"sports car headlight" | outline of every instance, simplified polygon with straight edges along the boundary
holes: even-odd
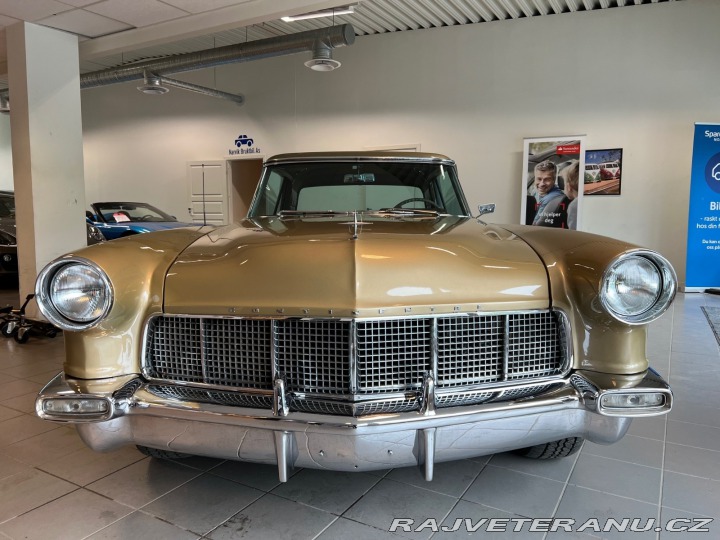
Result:
[[[604,273],[600,286],[600,299],[605,309],[616,319],[627,324],[645,324],[659,317],[671,303],[675,295],[677,287],[677,279],[673,268],[665,258],[654,252],[648,251],[633,251],[621,255],[612,262]]]
[[[92,327],[105,317],[109,311],[113,300],[113,292],[109,279],[101,269],[89,261],[77,258],[69,258],[56,261],[47,266],[39,275],[36,285],[36,298],[41,311],[49,321],[64,330],[82,330]]]

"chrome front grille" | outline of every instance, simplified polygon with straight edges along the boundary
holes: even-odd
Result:
[[[423,384],[429,373],[435,377],[437,393],[436,404],[441,407],[475,404],[535,394],[548,387],[540,385],[512,393],[502,389],[529,381],[543,383],[563,375],[568,369],[568,325],[565,318],[557,313],[547,311],[503,314],[463,314],[385,319],[271,319],[156,316],[148,322],[144,353],[144,374],[151,381],[162,384],[166,395],[171,395],[170,386],[178,385],[186,387],[176,397],[229,404],[235,401],[248,407],[272,402],[273,380],[281,378],[290,397],[290,410],[360,415],[375,412],[397,412],[419,408]],[[244,391],[251,396],[234,398],[232,394]]]

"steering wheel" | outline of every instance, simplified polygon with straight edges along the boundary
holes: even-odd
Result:
[[[152,215],[145,215],[141,217],[140,216],[139,221],[149,221],[153,219],[155,217]]]
[[[429,199],[417,197],[418,198],[409,198],[402,201],[396,204],[393,208],[400,208],[404,205],[411,202],[424,202],[430,204],[434,209],[439,210],[443,209],[434,201]]]

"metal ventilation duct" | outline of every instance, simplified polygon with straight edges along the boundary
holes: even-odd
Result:
[[[326,48],[330,49],[353,44],[355,39],[355,32],[351,24],[336,26],[276,37],[190,53],[182,54],[156,60],[144,61],[130,65],[83,74],[80,78],[80,87],[84,89],[144,79],[145,73],[151,73],[162,78],[163,75],[208,68],[226,64],[244,62],[304,52],[311,52]]]

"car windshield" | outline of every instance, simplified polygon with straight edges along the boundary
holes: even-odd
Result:
[[[172,222],[177,221],[175,218],[150,205],[142,203],[116,202],[111,202],[107,203],[94,203],[93,208],[100,221],[108,223],[141,222]]]
[[[15,217],[15,206],[14,197],[2,195],[0,198],[0,218],[10,218]]]
[[[250,217],[300,215],[300,216],[350,212],[388,212],[412,215],[416,210],[418,215],[431,213],[435,214],[465,216],[469,215],[453,166],[438,162],[388,161],[369,161],[282,163],[266,166],[251,208]]]

